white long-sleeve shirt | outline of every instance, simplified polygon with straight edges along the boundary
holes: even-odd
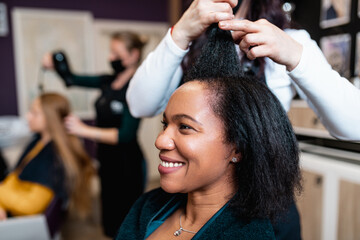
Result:
[[[282,104],[286,111],[288,111],[292,100],[296,92],[295,87],[299,90],[301,95],[307,100],[310,106],[319,116],[321,120],[328,129],[332,135],[338,138],[350,140],[360,140],[360,120],[360,91],[350,84],[347,80],[340,77],[336,72],[332,70],[316,43],[312,40],[307,32],[303,30],[284,30],[297,41],[303,45],[303,54],[299,64],[291,73],[287,72],[285,66],[275,63],[271,59],[266,58],[265,72],[266,82],[270,90],[275,94]],[[128,102],[131,114],[137,117],[148,117],[156,115],[160,113],[164,110],[171,95],[179,85],[182,75],[181,63],[188,50],[184,50],[178,47],[172,39],[169,30],[165,37],[153,52],[150,53],[138,69],[130,82],[126,97]],[[347,124],[338,115],[338,111],[347,111],[345,115]],[[332,80],[324,81],[323,76],[330,76]],[[338,99],[337,104],[330,106],[334,99]],[[348,103],[350,97],[358,101]],[[333,90],[325,90],[330,87]],[[317,91],[313,89],[317,86]],[[338,90],[343,88],[343,92]],[[328,98],[333,100],[328,102]],[[311,64],[307,63],[311,60]],[[356,132],[354,128],[358,128]]]
[[[346,79],[340,76],[339,73],[332,69],[331,65],[327,61],[316,42],[312,40],[307,32],[303,31],[296,39],[303,44],[303,51],[301,59],[297,67],[288,74],[292,80],[301,90],[306,96],[308,104],[314,111],[328,130],[332,136],[343,140],[360,141],[360,90],[353,85]]]

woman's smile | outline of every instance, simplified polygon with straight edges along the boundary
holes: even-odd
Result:
[[[168,174],[174,172],[178,170],[186,164],[183,162],[177,161],[169,158],[162,155],[159,155],[160,160],[160,164],[159,165],[158,170],[160,174]]]

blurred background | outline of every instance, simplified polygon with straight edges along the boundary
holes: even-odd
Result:
[[[17,116],[24,117],[32,101],[39,93],[39,84],[43,84],[44,91],[56,91],[65,95],[70,101],[76,114],[89,124],[93,124],[95,116],[93,104],[99,94],[98,90],[86,90],[78,88],[67,89],[55,72],[41,72],[41,59],[45,53],[60,50],[65,52],[69,58],[73,71],[79,73],[105,73],[110,71],[112,67],[108,64],[109,46],[112,33],[124,30],[130,30],[137,33],[148,42],[144,50],[143,58],[156,47],[168,30],[179,18],[186,8],[189,1],[185,0],[80,0],[76,1],[70,0],[0,0],[0,116]],[[358,143],[347,143],[331,138],[319,120],[305,102],[297,98],[293,102],[289,115],[302,146],[302,165],[304,176],[304,193],[299,197],[298,204],[301,216],[303,238],[307,240],[314,239],[360,239],[360,171],[359,162],[360,148]],[[358,0],[293,0],[284,4],[284,10],[292,20],[296,22],[296,27],[306,29],[321,48],[333,68],[355,85],[360,86],[358,78],[360,66],[358,62],[360,51],[360,26],[359,11],[360,5]],[[102,233],[100,222],[99,195],[99,179],[95,178],[93,186],[93,210],[91,215],[83,221],[68,215],[61,226],[60,235],[61,239],[108,239]],[[159,186],[158,165],[158,152],[154,145],[155,138],[161,129],[160,116],[142,119],[139,132],[139,138],[148,166],[146,191]],[[20,142],[3,148],[3,154],[10,168],[14,166],[24,145]],[[94,159],[96,144],[85,140],[86,149]]]

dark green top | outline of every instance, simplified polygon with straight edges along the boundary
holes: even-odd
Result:
[[[145,194],[137,200],[122,224],[116,237],[116,240],[120,240],[124,239],[129,240],[140,240],[145,239],[146,233],[151,227],[152,223],[159,220],[165,215],[176,210],[178,205],[179,206],[186,203],[187,198],[187,194],[170,194],[165,192],[159,188]],[[243,239],[250,240],[260,240],[275,239],[275,238],[272,226],[269,220],[255,219],[247,221],[235,215],[232,208],[226,205],[217,213],[194,235],[193,239],[202,240],[214,239],[219,240]]]

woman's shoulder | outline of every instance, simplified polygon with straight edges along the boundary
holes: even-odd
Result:
[[[213,225],[218,230],[211,229],[206,232],[208,236],[215,234],[216,231],[222,232],[220,239],[234,239],[234,237],[238,237],[240,239],[250,239],[254,240],[267,239],[275,239],[274,231],[271,223],[269,219],[261,219],[257,218],[249,219],[244,218],[236,214],[235,213],[233,208],[227,207],[219,216],[215,221]]]
[[[48,142],[43,148],[24,168],[19,176],[20,179],[34,182],[51,187],[52,187],[54,179],[61,181],[63,181],[64,175],[62,162],[55,149],[52,142]]]
[[[246,238],[247,239],[275,239],[275,235],[272,224],[271,224],[270,220],[266,219],[254,219],[249,223],[247,224],[243,227],[242,232]]]
[[[51,168],[49,169],[55,168],[62,167],[62,162],[60,157],[53,142],[48,142],[43,148],[39,154],[34,158],[34,163],[43,165],[43,168]]]
[[[218,230],[223,233],[217,238],[222,239],[241,239],[254,240],[273,239],[275,240],[275,236],[273,228],[269,220],[253,219],[252,221],[245,223],[242,221],[237,221],[233,219],[229,225],[229,226],[223,228],[220,226]],[[216,233],[211,233],[212,235]]]

